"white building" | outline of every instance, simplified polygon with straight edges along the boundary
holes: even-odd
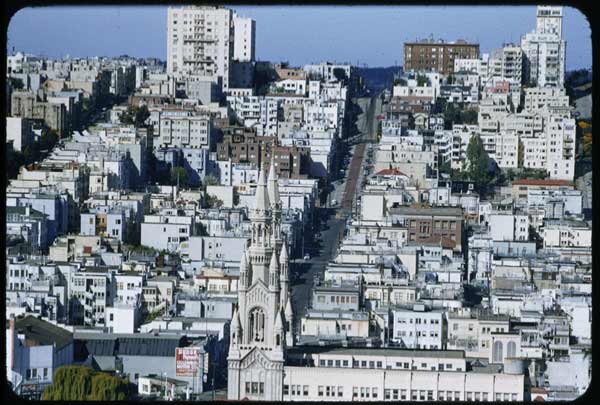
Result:
[[[234,14],[233,20],[234,30],[234,47],[233,60],[240,62],[253,62],[255,59],[255,46],[256,22],[249,18],[243,18]]]
[[[521,39],[521,47],[525,56],[525,79],[527,83],[542,87],[564,87],[566,42],[562,38],[562,20],[563,12],[562,7],[550,6],[537,6],[537,21],[535,31],[525,34]]]
[[[398,343],[401,347],[415,349],[445,349],[446,339],[445,321],[443,312],[439,310],[428,310],[424,304],[416,304],[411,308],[398,308],[392,309],[392,332],[391,341]]]
[[[180,77],[191,75],[211,77],[221,79],[224,91],[229,88],[231,62],[234,57],[234,27],[232,10],[221,7],[207,6],[191,6],[179,8],[169,8],[167,20],[167,73]]]

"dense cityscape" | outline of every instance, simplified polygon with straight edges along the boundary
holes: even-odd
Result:
[[[537,6],[534,27],[525,26],[519,43],[504,43],[500,32],[496,50],[483,54],[478,43],[457,38],[419,38],[402,44],[403,66],[383,70],[330,61],[295,66],[283,61],[258,61],[255,21],[229,8],[217,6],[168,7],[166,59],[119,57],[49,58],[16,50],[7,56],[6,104],[6,377],[13,393],[27,399],[72,400],[431,401],[571,401],[587,391],[591,376],[592,205],[591,68],[566,72],[562,6]]]

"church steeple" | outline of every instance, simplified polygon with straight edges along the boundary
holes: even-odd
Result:
[[[231,342],[228,359],[228,398],[235,400],[241,399],[282,401],[283,397],[283,366],[285,359],[285,349],[289,341],[288,334],[288,320],[284,312],[284,302],[280,296],[283,287],[289,300],[288,285],[288,257],[281,231],[281,205],[275,168],[272,161],[268,180],[264,169],[260,171],[253,207],[249,211],[252,232],[250,244],[242,255],[240,262],[240,276],[238,292],[238,307],[231,324]],[[263,362],[260,373],[256,374],[251,362],[243,362],[249,356],[253,356],[259,352]],[[247,389],[249,381],[265,387],[259,392]]]
[[[287,251],[287,243],[283,242],[279,259],[280,271],[280,296],[281,298],[280,302],[282,307],[284,307],[288,299],[289,291],[289,263]]]
[[[257,184],[254,207],[254,214],[256,215],[270,211],[271,205],[267,188],[267,183],[265,177],[265,172],[261,169],[259,176],[259,180]]]
[[[274,162],[274,157],[273,157],[270,165],[268,177],[268,193],[271,204],[272,209],[277,209],[280,204],[280,199],[278,183],[278,178]]]

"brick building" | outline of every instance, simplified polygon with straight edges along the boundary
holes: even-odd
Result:
[[[408,42],[404,44],[404,71],[434,71],[447,75],[454,72],[454,59],[477,59],[479,56],[479,44],[470,44],[463,40],[447,43],[442,41],[434,42],[431,40],[424,40],[417,42]]]

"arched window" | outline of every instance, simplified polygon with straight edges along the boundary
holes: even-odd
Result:
[[[249,337],[251,341],[262,342],[264,341],[264,335],[265,319],[264,312],[262,308],[255,308],[250,311],[249,320],[249,330],[250,332]]]
[[[279,334],[277,334],[276,337],[276,345],[279,346],[280,346],[281,342],[281,339]]]
[[[494,363],[498,363],[503,361],[503,345],[501,341],[495,341],[493,345],[493,355],[492,362]]]
[[[512,341],[507,344],[507,357],[512,357],[510,358],[516,357],[516,345],[514,341]]]

